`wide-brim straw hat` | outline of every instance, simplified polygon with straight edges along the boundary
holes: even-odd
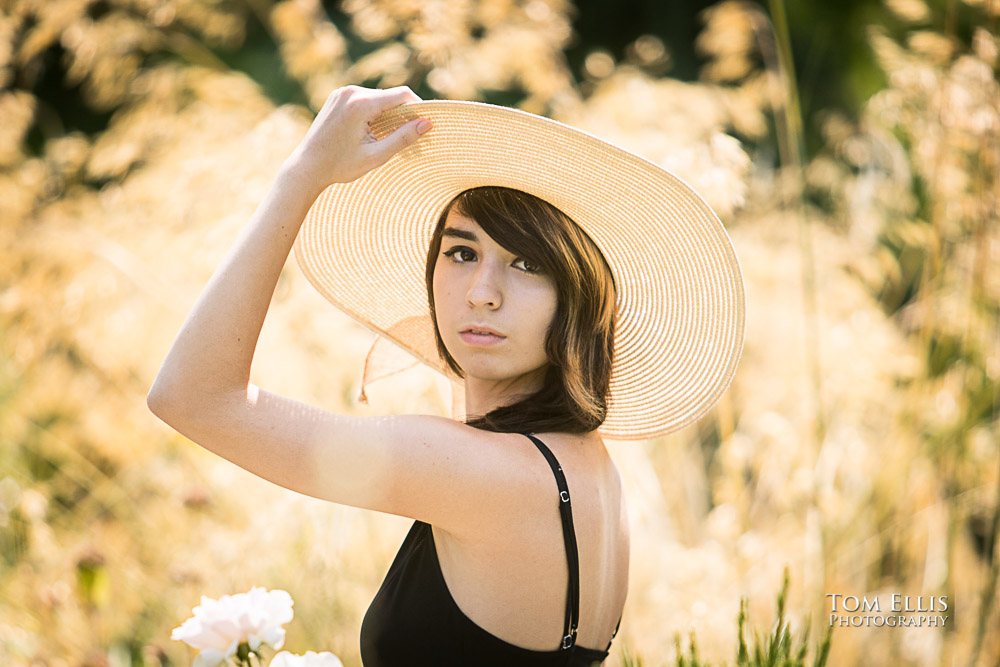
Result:
[[[598,434],[606,438],[632,440],[657,437],[692,424],[715,404],[731,382],[741,354],[744,336],[744,290],[740,266],[727,232],[708,204],[684,181],[651,161],[562,123],[523,111],[481,103],[458,101],[424,101],[391,108],[370,124],[373,135],[380,139],[416,116],[431,119],[433,129],[381,166],[351,183],[331,185],[322,192],[307,214],[295,244],[296,261],[313,286],[331,303],[424,363],[457,381],[438,354],[424,283],[426,254],[436,222],[447,204],[462,191],[478,186],[504,186],[537,196],[566,213],[589,235],[607,259],[616,284],[618,313],[607,417]]]

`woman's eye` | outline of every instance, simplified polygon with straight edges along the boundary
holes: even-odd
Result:
[[[529,273],[537,273],[540,271],[540,267],[529,260],[521,258],[515,261],[515,264],[521,264],[523,269]]]
[[[459,263],[463,263],[475,260],[475,253],[470,248],[462,246],[456,246],[444,252],[443,255],[452,259],[452,261]]]

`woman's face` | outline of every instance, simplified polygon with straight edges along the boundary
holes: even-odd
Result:
[[[510,253],[488,236],[476,222],[452,209],[446,219],[439,252],[434,268],[432,284],[437,322],[443,343],[468,378],[492,381],[510,381],[542,371],[548,362],[544,347],[546,335],[556,312],[557,292],[551,277],[540,267]],[[494,333],[478,334],[474,331],[489,329]]]

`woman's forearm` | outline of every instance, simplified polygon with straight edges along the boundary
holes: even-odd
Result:
[[[377,140],[370,133],[370,123],[385,110],[420,99],[409,88],[399,87],[383,91],[348,86],[332,91],[303,140],[280,170],[276,181],[197,300],[170,349],[146,398],[151,411],[176,427],[179,422],[206,416],[229,400],[246,400],[253,354],[278,278],[309,208],[327,183],[348,183],[386,162],[394,154],[417,141],[421,133],[430,129],[430,121],[418,118],[403,124],[388,136]]]
[[[155,410],[171,406],[187,412],[191,407],[206,404],[214,399],[246,391],[254,352],[276,284],[306,214],[319,192],[295,161],[289,160],[282,168],[273,185],[200,295],[173,343],[149,392],[148,403]]]

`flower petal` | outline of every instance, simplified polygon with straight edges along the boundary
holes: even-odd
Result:
[[[212,649],[208,649],[200,652],[193,662],[193,667],[219,667],[225,663],[226,657],[223,652]]]

